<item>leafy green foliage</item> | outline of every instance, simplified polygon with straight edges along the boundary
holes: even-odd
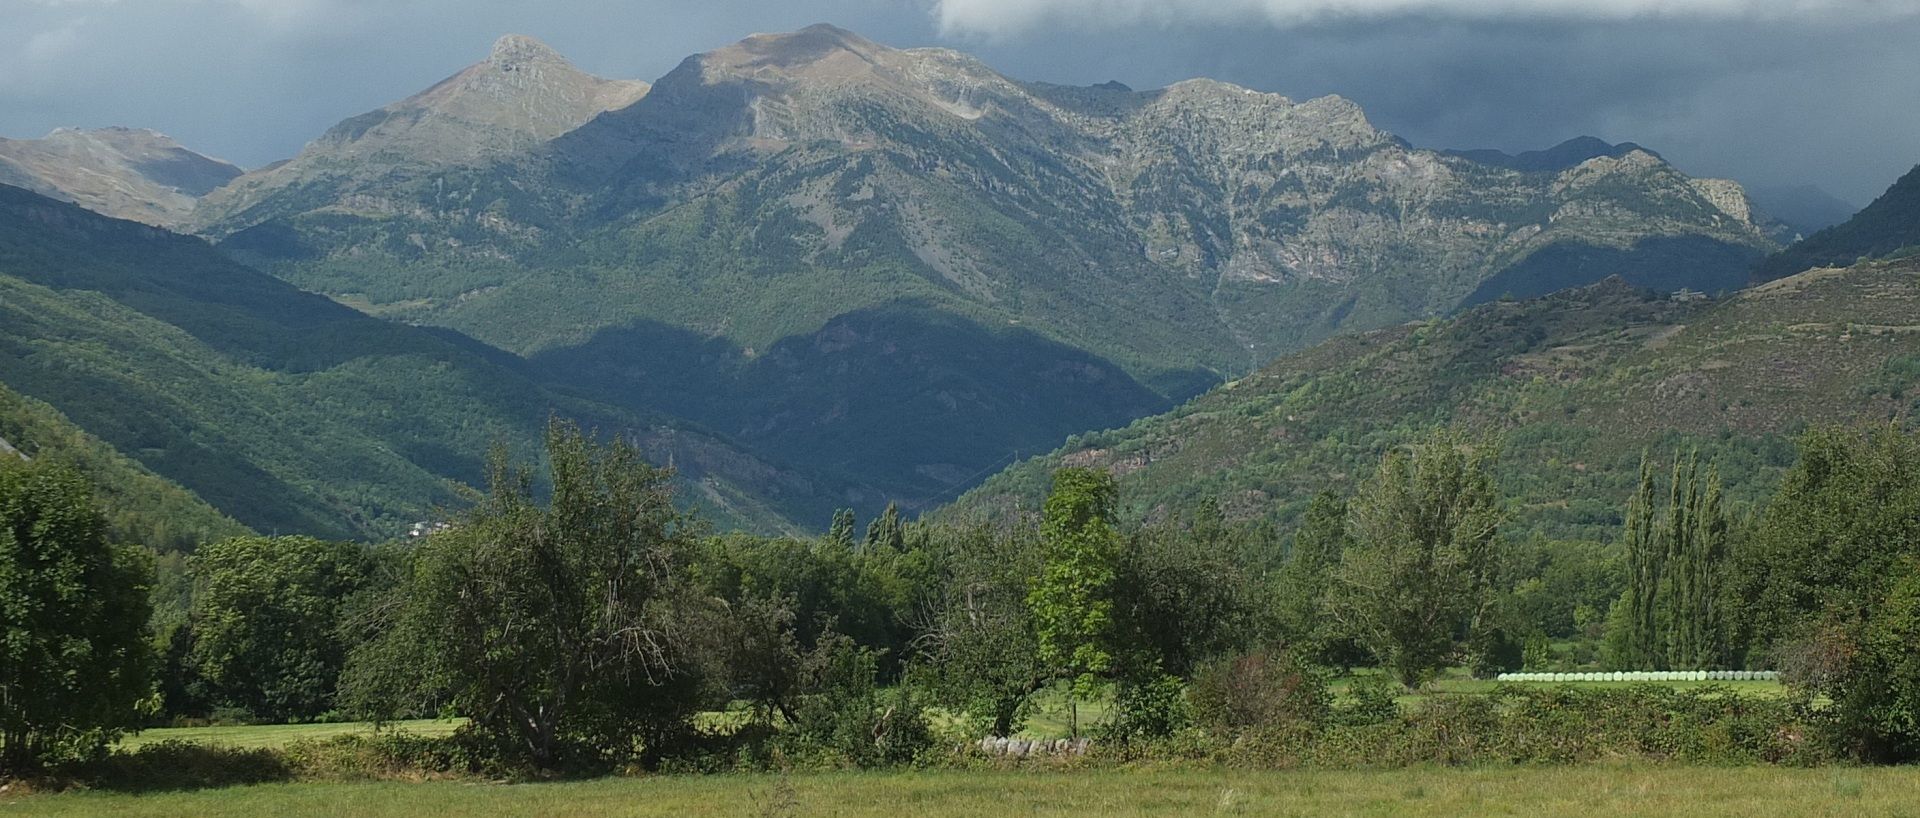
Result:
[[[932,746],[932,732],[923,709],[911,688],[881,689],[876,682],[877,658],[871,649],[860,647],[841,636],[825,641],[806,665],[806,693],[800,696],[789,728],[780,734],[780,741],[794,756],[828,755],[827,763],[835,766],[878,767],[911,763]]]
[[[1203,660],[1249,647],[1261,634],[1262,614],[1260,545],[1203,519],[1182,527],[1167,525],[1146,527],[1130,535],[1119,554],[1112,591],[1112,626],[1122,649],[1114,660],[1120,677],[1152,679],[1164,673],[1185,679]]]
[[[0,463],[0,771],[11,774],[27,773],[45,762],[96,756],[127,729],[137,726],[143,708],[151,704],[151,654],[144,633],[150,610],[151,563],[140,550],[108,545],[105,522],[93,504],[91,488],[71,470],[52,463]]]
[[[1032,696],[1057,677],[1058,669],[1041,659],[1037,618],[1028,604],[1029,583],[1042,572],[1042,550],[1033,534],[1020,528],[1006,535],[986,527],[931,529],[929,545],[939,572],[930,609],[914,639],[924,667],[915,680],[926,687],[938,702],[978,723],[973,726],[991,736],[1012,736],[1033,710]]]
[[[532,495],[532,476],[509,466],[503,453],[495,453],[489,493],[451,529],[431,535],[417,548],[395,626],[381,637],[401,647],[367,656],[369,661],[413,661],[420,684],[444,686],[450,703],[505,754],[544,767],[631,756],[657,758],[688,731],[704,685],[694,642],[700,607],[685,595],[680,561],[691,548],[689,521],[673,506],[670,473],[647,465],[624,440],[598,445],[574,427],[556,422],[548,434],[553,499],[544,506]]]
[[[347,599],[370,584],[370,558],[359,545],[296,537],[239,537],[205,545],[192,557],[196,588],[190,614],[193,663],[219,706],[237,708],[259,718],[280,722],[314,719],[333,709],[335,688],[348,651],[342,609]]]
[[[1893,588],[1847,641],[1841,661],[1821,686],[1833,698],[1838,717],[1840,734],[1857,756],[1883,762],[1910,762],[1920,757],[1920,655],[1914,648],[1920,641],[1920,563],[1910,563],[1893,584]]]
[[[884,653],[885,678],[894,679],[913,634],[900,613],[914,609],[929,593],[931,568],[926,553],[902,544],[877,548],[848,548],[833,539],[764,538],[740,533],[706,539],[690,551],[690,570],[702,593],[733,606],[776,606],[787,609],[786,618],[801,651],[814,649],[825,635],[838,633]]]
[[[1293,536],[1285,565],[1278,573],[1273,612],[1278,636],[1294,650],[1322,664],[1340,666],[1352,664],[1358,652],[1345,635],[1338,633],[1331,620],[1324,615],[1331,574],[1353,543],[1347,526],[1348,506],[1346,499],[1328,490],[1314,496]]]
[[[1496,559],[1495,540],[1500,518],[1490,467],[1492,452],[1484,445],[1471,448],[1459,437],[1443,434],[1429,440],[1410,455],[1396,449],[1384,458],[1376,476],[1355,499],[1349,512],[1353,544],[1331,574],[1330,613],[1408,687],[1419,685],[1454,655],[1459,636],[1480,624]]]
[[[1864,621],[1882,601],[1920,545],[1920,437],[1887,426],[1874,429],[1823,428],[1809,433],[1801,439],[1801,457],[1764,510],[1751,538],[1737,552],[1731,599],[1740,601],[1738,613],[1729,618],[1736,626],[1737,640],[1750,654],[1762,656],[1791,639],[1810,635],[1818,622],[1845,623]]]
[[[1048,499],[1042,522],[1042,567],[1029,586],[1027,605],[1032,608],[1041,659],[1072,679],[1077,695],[1090,696],[1099,677],[1113,669],[1115,659],[1114,590],[1122,544],[1113,519],[1114,487],[1111,478],[1103,472],[1081,469],[1063,469],[1054,475],[1054,489]]]

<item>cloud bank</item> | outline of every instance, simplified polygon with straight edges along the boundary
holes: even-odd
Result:
[[[936,0],[934,14],[942,32],[952,35],[1004,35],[1024,32],[1051,24],[1108,27],[1139,25],[1215,25],[1259,22],[1284,27],[1328,21],[1419,15],[1477,19],[1622,20],[1645,18],[1714,18],[1760,20],[1812,19],[1836,13],[1855,19],[1871,16],[1906,16],[1920,14],[1920,0]]]

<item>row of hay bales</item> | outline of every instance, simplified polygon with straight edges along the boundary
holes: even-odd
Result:
[[[991,756],[1025,757],[1049,755],[1058,756],[1070,755],[1081,756],[1086,754],[1090,746],[1088,738],[1043,740],[1031,740],[1002,737],[989,737],[979,740],[978,749],[981,754]]]
[[[1672,682],[1693,681],[1697,682],[1716,681],[1778,681],[1779,675],[1776,671],[1613,671],[1609,672],[1583,672],[1561,673],[1535,672],[1501,673],[1496,679],[1503,682],[1541,682],[1554,683],[1577,682]]]

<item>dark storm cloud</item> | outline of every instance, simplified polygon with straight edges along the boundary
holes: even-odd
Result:
[[[754,32],[788,30],[826,19],[895,46],[942,45],[970,51],[1013,77],[1080,83],[1117,79],[1142,88],[1205,75],[1300,98],[1335,92],[1360,102],[1377,123],[1423,146],[1534,149],[1580,133],[1653,146],[1691,172],[1766,185],[1813,183],[1862,203],[1920,158],[1920,0],[1013,0],[790,0],[786,2],[510,2],[486,0],[0,0],[0,136],[36,136],[57,125],[135,124],[168,132],[197,148],[252,166],[286,156],[334,122],[416,91],[480,57],[499,33],[527,33],[546,40],[588,70],[608,76],[656,78],[684,57]]]

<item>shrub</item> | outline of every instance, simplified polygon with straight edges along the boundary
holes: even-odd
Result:
[[[906,687],[881,690],[876,683],[878,657],[874,651],[857,646],[844,636],[829,635],[809,659],[807,672],[809,692],[799,697],[792,722],[776,736],[776,749],[802,763],[830,767],[881,767],[912,763],[932,745],[932,733],[916,691]]]
[[[1355,678],[1348,688],[1348,700],[1333,711],[1333,716],[1338,723],[1350,726],[1361,726],[1381,724],[1398,720],[1402,715],[1394,685],[1384,676],[1373,675]]]
[[[1143,681],[1124,680],[1116,686],[1113,717],[1104,732],[1107,738],[1122,742],[1137,739],[1158,739],[1170,736],[1189,724],[1189,711],[1181,682],[1178,678],[1164,674],[1157,674]]]
[[[1316,727],[1324,723],[1331,709],[1326,680],[1286,653],[1270,650],[1260,650],[1206,664],[1197,673],[1188,694],[1195,723],[1219,736],[1230,737],[1253,731],[1300,726]]]
[[[60,770],[57,777],[101,789],[137,792],[199,789],[286,781],[293,777],[293,769],[281,753],[268,749],[244,749],[171,740],[146,744],[134,750],[113,752],[99,759]]]

